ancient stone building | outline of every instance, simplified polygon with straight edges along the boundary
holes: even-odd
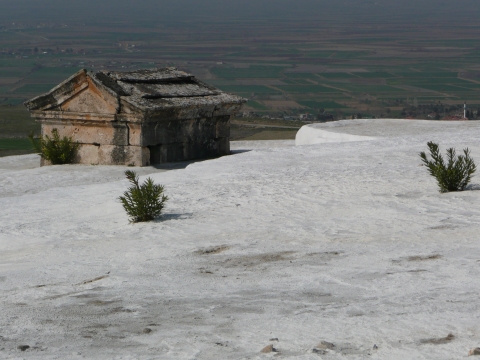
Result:
[[[217,157],[230,153],[230,117],[237,112],[246,100],[240,97],[227,94],[198,80],[193,76],[175,68],[154,69],[128,72],[103,71],[94,73],[81,70],[47,93],[24,103],[35,119],[41,123],[42,135],[51,133],[55,127],[61,136],[68,136],[81,145],[75,162],[85,164],[109,164],[143,166],[168,162]]]

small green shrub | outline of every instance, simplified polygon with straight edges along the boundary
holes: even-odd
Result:
[[[140,186],[138,182],[139,178],[134,171],[128,170],[124,172],[131,185],[131,186],[128,190],[124,192],[124,196],[120,196],[119,199],[132,222],[141,222],[153,220],[161,215],[165,203],[168,199],[168,197],[164,195],[164,186],[154,184],[152,178],[147,178],[145,182]]]
[[[464,155],[456,156],[456,152],[454,148],[447,149],[447,164],[439,152],[439,145],[433,142],[428,142],[427,145],[429,148],[432,160],[428,160],[425,152],[420,152],[420,157],[431,175],[436,178],[441,193],[456,191],[463,191],[470,181],[473,174],[476,170],[476,165],[471,157],[468,148],[464,149]]]
[[[79,144],[73,142],[71,137],[66,137],[60,138],[58,131],[55,127],[52,131],[52,137],[46,135],[37,139],[34,138],[33,132],[29,134],[29,138],[34,148],[40,155],[44,159],[50,161],[54,165],[69,164],[73,162],[79,147]]]

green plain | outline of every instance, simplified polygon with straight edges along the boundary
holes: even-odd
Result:
[[[0,151],[3,150],[33,150],[32,144],[31,143],[29,139],[21,138],[12,138],[4,139],[0,138]]]
[[[218,87],[223,91],[228,92],[242,94],[253,94],[251,93],[260,94],[278,94],[281,92],[268,87],[260,85],[222,85]]]
[[[218,77],[227,79],[246,78],[277,78],[281,77],[281,73],[288,67],[274,66],[267,66],[256,65],[246,68],[221,68],[217,67],[210,70]]]
[[[255,101],[250,100],[247,104],[248,106],[255,109],[256,110],[269,110],[269,108]]]
[[[281,86],[275,86],[277,87],[288,93],[333,93],[340,92],[340,90],[323,86],[321,85],[283,85]]]
[[[303,100],[301,101],[297,101],[300,105],[306,106],[313,109],[319,109],[323,108],[326,109],[347,108],[347,106],[342,105],[334,101],[321,101],[307,100]]]

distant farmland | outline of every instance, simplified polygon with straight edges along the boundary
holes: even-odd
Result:
[[[385,22],[355,23],[353,13],[342,23],[329,19],[319,22],[293,19],[267,22],[239,19],[235,22],[194,23],[179,23],[174,26],[146,25],[141,18],[137,22],[107,21],[100,24],[91,22],[79,23],[73,20],[39,26],[34,17],[20,26],[9,23],[0,24],[0,138],[26,137],[27,130],[38,129],[21,105],[24,101],[47,91],[80,69],[85,68],[96,71],[109,69],[126,71],[142,68],[176,66],[225,91],[243,96],[251,100],[244,109],[260,117],[266,115],[279,118],[306,113],[316,114],[320,111],[331,113],[337,118],[348,118],[352,116],[426,117],[431,112],[455,112],[466,100],[470,109],[477,111],[480,103],[480,75],[478,42],[480,27],[460,26],[447,28],[427,19],[410,23],[403,18]]]

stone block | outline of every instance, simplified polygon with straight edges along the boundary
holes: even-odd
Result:
[[[172,144],[166,144],[162,146],[162,162],[177,162],[186,160],[184,156],[184,144],[182,143],[174,143]]]
[[[224,117],[220,117],[216,118],[216,127],[215,138],[229,138],[230,136],[230,119],[229,115]]]
[[[212,112],[211,116],[231,116],[231,115],[236,113],[240,110],[241,106],[242,105],[234,104],[224,104],[221,106],[217,106],[213,112]]]
[[[137,146],[123,146],[103,145],[99,147],[99,160],[98,164],[103,165],[116,165],[139,166],[144,166],[149,165],[150,159],[150,154],[148,148],[145,148]]]
[[[51,166],[52,164],[51,162],[42,158],[40,158],[40,165],[41,167],[46,166]]]
[[[214,141],[216,141],[218,154],[217,156],[222,156],[229,155],[231,154],[230,145],[230,138],[228,137],[224,137],[222,138],[218,138]]]
[[[63,138],[64,136],[71,137],[74,142],[78,142],[82,144],[94,144],[117,145],[128,145],[128,129],[126,125],[122,123],[117,124],[113,123],[108,123],[102,126],[93,124],[75,124],[71,122],[65,122],[65,124],[42,124],[42,134],[51,136],[54,128],[58,130],[59,135]]]
[[[128,141],[128,145],[135,146],[141,146],[143,145],[142,140],[142,125],[138,123],[128,123],[128,130],[129,128],[128,135],[129,137]]]
[[[161,144],[166,144],[177,143],[182,141],[183,128],[184,125],[182,121],[177,120],[165,121],[151,122],[143,124],[142,127],[141,146],[153,146]]]
[[[100,146],[96,145],[94,145],[82,144],[79,148],[74,163],[85,164],[97,165],[99,161],[99,150]]]
[[[179,108],[177,112],[176,117],[179,119],[187,119],[208,118],[212,118],[216,107],[215,105],[205,105],[201,106],[194,106],[182,108]]]

